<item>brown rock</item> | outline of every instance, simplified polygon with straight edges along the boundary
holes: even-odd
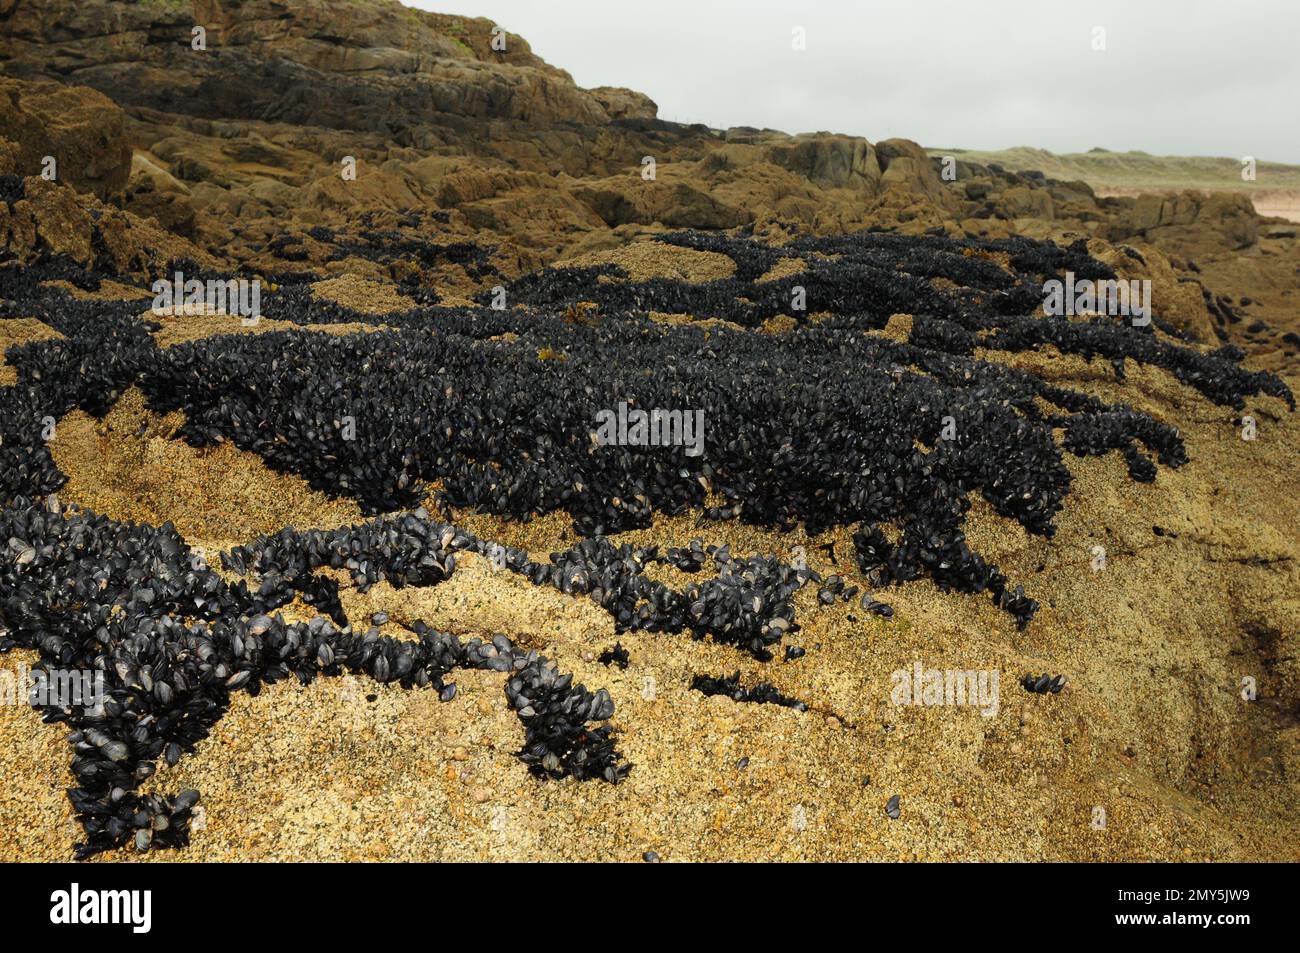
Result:
[[[799,137],[790,143],[771,146],[768,151],[771,161],[782,168],[803,176],[821,188],[850,188],[864,191],[874,195],[878,189],[882,174],[876,152],[866,139],[840,136]]]
[[[120,195],[130,171],[131,151],[125,135],[125,114],[111,100],[95,90],[42,80],[28,82],[0,77],[0,136],[19,145],[13,161],[16,173],[27,175],[43,174],[46,156],[54,157],[56,179],[105,199]]]
[[[196,211],[190,199],[191,189],[142,153],[135,153],[132,164],[132,170],[125,196],[126,207],[138,215],[153,219],[166,229],[188,237],[194,236]]]
[[[1123,210],[1109,231],[1109,238],[1118,241],[1134,238],[1142,238],[1188,254],[1202,254],[1218,250],[1235,250],[1249,248],[1257,242],[1259,231],[1259,218],[1249,197],[1243,194],[1214,193],[1208,194],[1189,190],[1171,195],[1142,194]]]
[[[1045,190],[1021,186],[1008,189],[1001,194],[996,204],[1009,218],[1038,218],[1051,220],[1054,216],[1054,208],[1051,195]]]
[[[657,104],[643,93],[619,87],[596,87],[588,91],[604,109],[611,120],[622,119],[655,119],[657,115]]]

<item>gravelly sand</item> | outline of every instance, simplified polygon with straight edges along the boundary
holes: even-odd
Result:
[[[3,357],[9,348],[33,342],[56,339],[62,337],[59,333],[41,321],[35,318],[0,319],[0,387],[15,385],[17,381],[17,372]]]
[[[383,607],[394,635],[415,618],[463,634],[506,632],[615,698],[620,748],[636,766],[624,784],[537,782],[513,755],[523,740],[496,674],[457,671],[454,701],[352,677],[278,685],[255,699],[242,694],[198,751],[150,782],[161,789],[199,788],[204,815],[188,849],[144,856],[120,850],[104,860],[399,859],[636,859],[651,849],[667,860],[704,859],[1210,859],[1300,859],[1300,729],[1296,723],[1300,510],[1293,469],[1300,425],[1274,401],[1258,400],[1259,440],[1240,441],[1231,411],[1206,404],[1162,372],[1132,367],[1123,393],[1135,406],[1181,423],[1193,462],[1144,486],[1126,480],[1119,458],[1067,460],[1078,479],[1053,541],[1033,539],[977,501],[969,527],[970,541],[1044,604],[1025,634],[984,598],[940,594],[928,580],[877,593],[895,608],[895,622],[868,617],[855,605],[815,610],[815,586],[797,597],[804,660],[763,665],[729,648],[678,636],[615,634],[610,617],[586,601],[531,586],[468,555],[450,581],[432,589],[343,594],[354,624]],[[331,526],[359,519],[353,503],[325,498],[228,445],[199,452],[170,437],[179,419],[153,418],[133,391],[101,423],[76,412],[62,422],[51,450],[70,481],[59,497],[120,519],[169,520],[207,555],[281,525]],[[0,755],[7,783],[0,799],[0,860],[67,860],[78,832],[63,790],[71,783],[64,733],[21,705],[0,707]],[[618,538],[640,543],[730,542],[737,554],[807,552],[810,565],[863,584],[847,560],[852,546],[844,530],[812,539],[682,516]],[[892,706],[890,674],[920,661],[928,668],[997,668],[1001,687],[1000,710],[988,719],[973,708]],[[485,515],[454,514],[465,528],[544,556],[575,541],[560,515],[513,525]],[[735,671],[813,704],[809,712],[704,697],[688,688],[692,674]],[[1014,361],[1114,399],[1116,387],[1079,359],[1052,354],[1016,354]],[[1026,671],[1065,672],[1070,683],[1060,696],[1031,696],[1015,683]],[[594,661],[618,639],[632,655],[626,672]],[[1242,674],[1257,675],[1261,698],[1249,704],[1236,695]],[[1092,546],[1106,546],[1107,568],[1091,571]],[[901,797],[901,817],[891,822],[883,809],[893,794]],[[14,651],[0,660],[9,672],[32,655]],[[1106,829],[1091,826],[1095,806],[1106,808]],[[834,540],[837,564],[820,547]]]

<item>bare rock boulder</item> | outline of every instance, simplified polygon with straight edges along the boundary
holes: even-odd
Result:
[[[657,119],[658,108],[656,103],[645,94],[621,87],[595,87],[588,91],[604,109],[611,120],[626,119]]]
[[[106,200],[120,196],[131,171],[131,149],[125,133],[125,114],[113,101],[95,90],[43,80],[25,81],[0,77],[0,136],[17,144],[16,174],[37,175],[52,167],[56,180]],[[47,157],[52,157],[55,165],[49,166]]]

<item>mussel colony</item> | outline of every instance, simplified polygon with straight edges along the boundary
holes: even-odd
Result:
[[[304,324],[364,321],[386,329],[341,337],[297,330],[225,335],[159,348],[147,301],[82,301],[44,282],[59,278],[93,290],[102,278],[59,259],[1,269],[0,317],[36,316],[63,337],[9,348],[18,383],[0,392],[0,649],[37,649],[41,667],[102,670],[108,696],[99,710],[42,706],[46,721],[68,723],[76,787],[68,793],[86,834],[78,858],[128,844],[147,849],[185,845],[198,792],[146,792],[160,760],[171,766],[203,740],[239,691],[257,694],[266,683],[352,673],[452,697],[457,668],[498,670],[526,736],[519,757],[537,777],[617,782],[628,773],[607,724],[615,703],[504,636],[465,639],[416,624],[407,640],[352,629],[326,566],[349,573],[355,585],[435,586],[455,572],[458,553],[475,552],[535,584],[586,596],[611,614],[617,628],[713,639],[766,661],[797,626],[792,595],[809,582],[823,583],[821,605],[856,596],[857,589],[770,555],[733,556],[726,547],[635,548],[607,537],[682,511],[774,527],[852,527],[857,567],[873,590],[928,575],[941,589],[987,595],[1023,628],[1038,607],[1032,596],[968,546],[962,530],[972,492],[1031,533],[1049,537],[1071,484],[1062,455],[1122,454],[1135,481],[1189,459],[1176,427],[974,354],[1042,348],[1108,362],[1121,381],[1127,360],[1162,368],[1214,403],[1239,409],[1250,395],[1295,401],[1279,378],[1242,369],[1239,350],[1193,348],[1160,318],[1142,329],[1108,317],[1069,320],[1041,315],[1042,282],[1069,270],[1084,278],[1115,277],[1081,245],[865,233],[769,246],[743,235],[676,233],[661,240],[731,257],[734,277],[694,284],[663,278],[632,282],[616,265],[545,270],[504,285],[509,307],[444,308],[427,292],[413,309],[376,318],[312,296],[309,274],[291,274],[263,298],[266,317]],[[47,447],[49,427],[74,409],[103,415],[128,388],[140,387],[154,412],[184,411],[180,436],[199,448],[226,440],[325,492],[355,498],[371,522],[331,531],[285,529],[222,554],[223,574],[204,564],[173,528],[120,523],[56,499],[64,480]],[[677,446],[596,445],[596,414],[619,405],[700,410],[708,426],[702,455]],[[451,525],[444,508],[473,508],[518,520],[561,510],[583,539],[545,563]],[[805,709],[806,703],[726,677],[697,676],[697,691]],[[680,591],[653,580],[644,570],[659,561],[701,578]],[[908,341],[877,334],[897,312],[914,316]],[[277,611],[297,599],[321,613],[309,622],[287,623]],[[760,282],[782,257],[805,258],[801,272]],[[778,337],[759,329],[775,315],[792,315],[796,325]],[[651,310],[720,322],[667,324],[650,319]],[[186,262],[170,262],[157,273],[209,278]],[[888,617],[890,608],[865,592],[862,607]],[[790,310],[801,288],[807,311]]]

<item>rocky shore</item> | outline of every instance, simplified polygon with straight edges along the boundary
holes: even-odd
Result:
[[[0,704],[2,860],[596,859],[601,860],[1295,860],[1300,839],[1300,495],[1296,491],[1300,246],[1293,223],[1260,216],[1246,196],[1202,191],[1101,197],[1087,184],[933,155],[912,141],[669,124],[641,92],[583,88],[491,21],[420,12],[386,0],[0,0],[0,689],[25,673],[102,672],[102,705]],[[1045,284],[1066,281],[1149,283],[1150,321],[1095,310],[1043,313]]]

